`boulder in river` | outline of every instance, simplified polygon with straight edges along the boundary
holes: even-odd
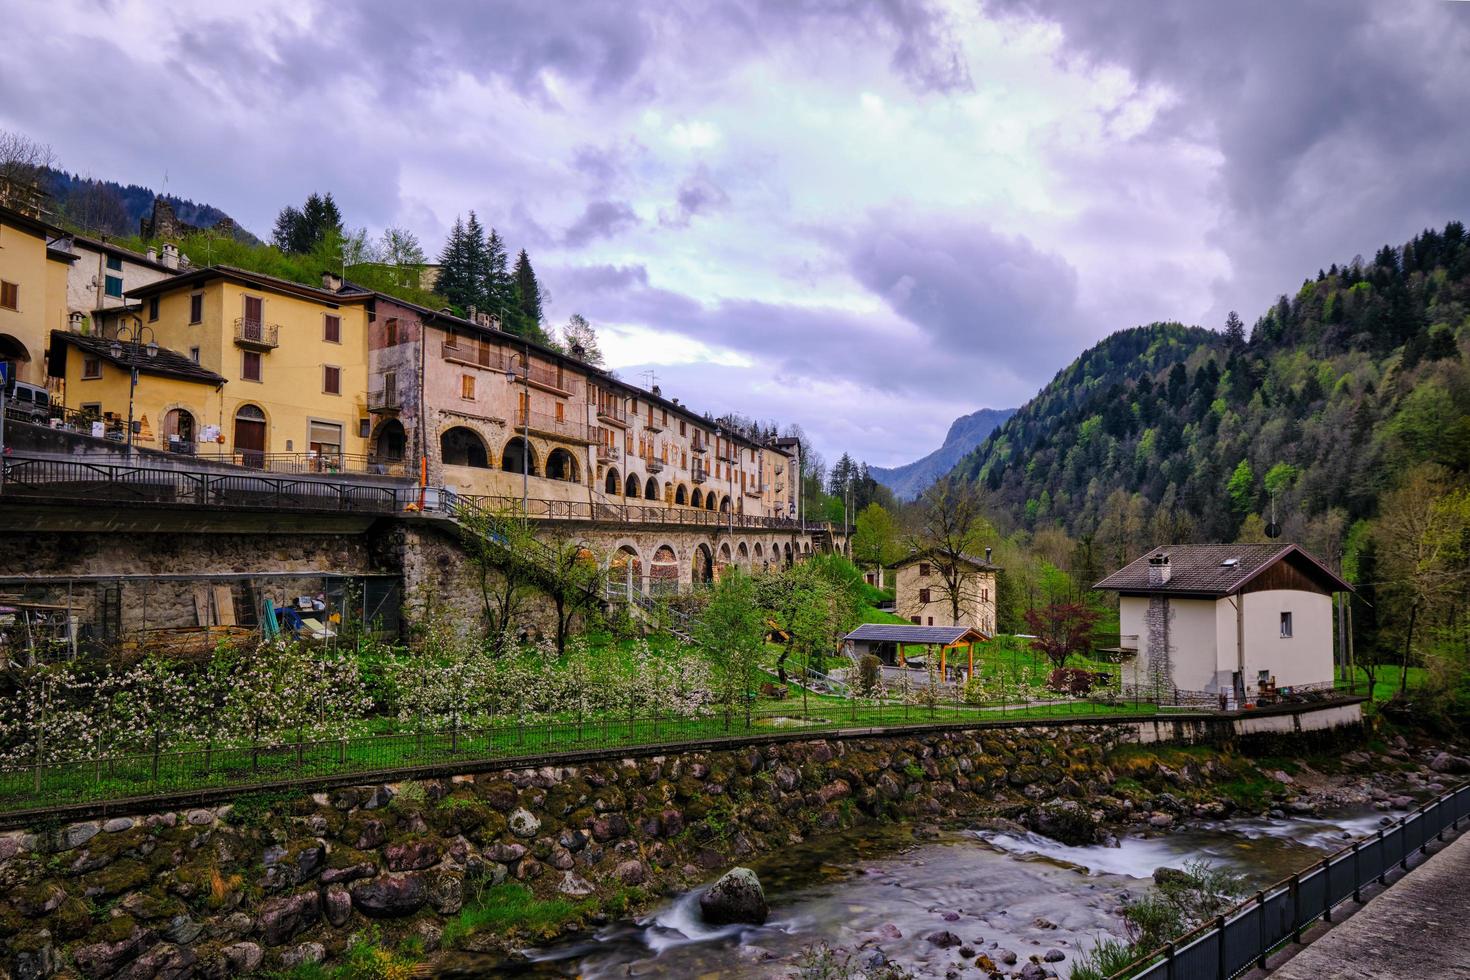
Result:
[[[703,919],[708,923],[716,925],[738,923],[761,925],[765,923],[769,914],[769,908],[757,875],[749,868],[737,867],[728,872],[700,897],[700,908]]]
[[[1098,832],[1098,821],[1090,809],[1077,801],[1063,800],[1058,798],[1032,808],[1027,814],[1027,822],[1033,831],[1067,845],[1084,846],[1095,843]]]

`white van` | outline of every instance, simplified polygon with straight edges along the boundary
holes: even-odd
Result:
[[[12,417],[22,416],[43,424],[50,418],[50,396],[46,388],[23,382],[15,381],[6,386],[5,395],[5,405],[7,413]]]

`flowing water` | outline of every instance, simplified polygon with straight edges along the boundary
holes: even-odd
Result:
[[[872,828],[816,839],[754,862],[772,908],[765,926],[708,927],[699,919],[698,900],[703,888],[688,892],[643,918],[616,923],[588,936],[526,952],[532,962],[517,971],[532,976],[716,978],[788,976],[803,949],[818,941],[856,951],[856,963],[872,948],[920,976],[941,976],[958,961],[958,950],[938,948],[925,937],[947,929],[977,952],[1015,951],[1020,960],[1056,948],[1067,958],[1053,965],[1064,978],[1076,953],[1102,935],[1118,935],[1120,904],[1148,888],[1154,868],[1204,859],[1242,874],[1253,889],[1279,879],[1372,830],[1383,814],[1357,811],[1330,820],[1306,818],[1238,820],[1121,840],[1118,847],[1072,847],[1031,833],[950,832],[916,843],[908,827]],[[458,957],[442,965],[447,974],[462,976],[504,975],[506,965]]]

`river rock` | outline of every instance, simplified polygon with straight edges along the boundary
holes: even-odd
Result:
[[[281,964],[289,969],[293,969],[308,964],[320,964],[325,960],[326,952],[322,943],[308,942],[281,952]]]
[[[1463,774],[1470,773],[1470,759],[1452,755],[1447,752],[1439,752],[1430,763],[1429,768],[1435,772],[1450,774]]]
[[[512,811],[508,818],[508,824],[511,831],[517,836],[523,838],[532,838],[540,831],[541,821],[527,809],[519,807]]]
[[[264,942],[269,946],[280,946],[315,922],[320,912],[320,897],[318,891],[313,891],[271,900],[263,905],[257,917],[257,927]]]
[[[175,980],[196,975],[197,955],[192,949],[169,943],[160,943],[137,958],[119,977],[128,980]]]
[[[1149,826],[1158,829],[1166,829],[1172,827],[1174,823],[1174,818],[1171,814],[1160,812],[1154,812],[1148,819]]]
[[[420,873],[411,872],[404,874],[387,874],[370,880],[354,882],[349,888],[354,906],[365,915],[376,918],[395,918],[413,914],[428,901],[428,888]]]
[[[420,870],[431,867],[439,862],[441,853],[438,843],[432,839],[423,838],[396,842],[385,846],[383,853],[388,870],[396,872]]]
[[[1044,980],[1048,975],[1048,971],[1036,963],[1026,963],[1017,975],[1022,980]]]
[[[122,965],[136,956],[145,940],[151,940],[151,935],[134,925],[130,932],[114,940],[106,940],[83,946],[73,951],[72,959],[79,971],[86,977],[104,977],[115,973]]]
[[[109,833],[117,833],[129,830],[134,826],[134,822],[132,818],[128,817],[116,817],[106,821],[102,826],[103,831]]]
[[[562,879],[557,888],[558,892],[571,896],[578,897],[590,894],[594,891],[593,886],[580,876],[572,872],[563,873]]]
[[[1026,818],[1031,830],[1067,845],[1084,846],[1094,843],[1097,836],[1098,822],[1090,809],[1076,801],[1057,798],[1033,808],[1027,812]]]
[[[926,940],[932,945],[945,949],[953,948],[962,944],[961,938],[950,930],[940,930],[927,935]]]
[[[757,875],[750,868],[738,867],[728,872],[700,897],[700,910],[705,922],[715,925],[738,923],[760,925],[765,923],[769,914],[769,908]]]
[[[1046,951],[1042,958],[1044,962],[1059,962],[1065,959],[1065,954],[1054,948]]]

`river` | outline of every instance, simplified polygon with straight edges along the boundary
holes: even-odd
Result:
[[[1118,847],[1070,847],[1030,833],[948,831],[919,842],[906,826],[865,828],[815,839],[753,862],[771,905],[771,919],[762,927],[707,928],[698,917],[698,888],[641,918],[611,924],[594,934],[526,952],[532,962],[518,972],[527,976],[715,978],[787,977],[804,949],[819,941],[854,952],[854,964],[874,948],[919,976],[941,976],[960,959],[958,950],[935,947],[926,937],[942,929],[956,934],[968,948],[999,958],[1008,949],[1024,963],[1029,955],[1059,950],[1066,958],[1051,965],[1064,978],[1076,953],[1100,936],[1120,934],[1119,906],[1149,886],[1153,869],[1203,859],[1243,874],[1252,887],[1260,887],[1305,867],[1353,837],[1371,832],[1383,814],[1363,809],[1326,819],[1242,819],[1123,839]],[[460,976],[504,975],[505,966],[456,957],[448,972]]]

